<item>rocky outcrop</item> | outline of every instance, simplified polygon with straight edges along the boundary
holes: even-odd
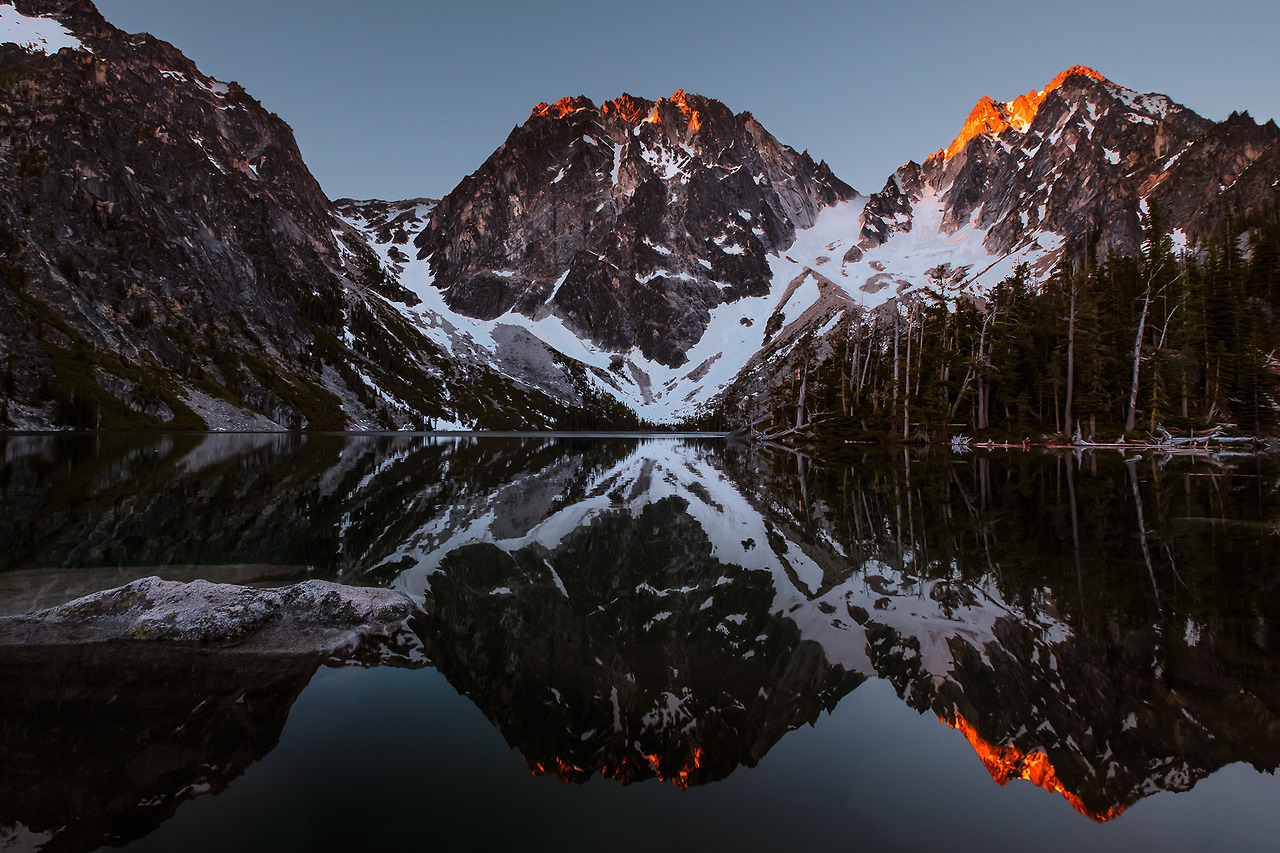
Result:
[[[1241,218],[1274,202],[1280,189],[1280,130],[1273,119],[1260,126],[1247,112],[1233,114],[1181,149],[1172,150],[1163,160],[1162,168],[1145,179],[1139,192],[1157,204],[1167,219],[1181,229],[1192,243],[1205,239],[1230,216]]]
[[[410,620],[423,615],[418,605],[403,592],[346,586],[311,580],[281,589],[260,589],[199,581],[180,583],[151,577],[27,615],[0,617],[0,646],[46,646],[135,641],[289,654],[312,653],[352,659],[378,653],[379,648],[412,647]]]
[[[384,267],[398,277],[402,276],[411,258],[409,252],[416,251],[411,244],[426,225],[433,210],[438,202],[431,199],[419,198],[399,201],[340,199],[333,202],[333,208],[340,217],[367,235],[375,248],[386,247],[387,254],[383,259]],[[422,300],[410,291],[400,298],[410,307],[416,307]]]
[[[922,185],[921,167],[913,161],[907,163],[888,179],[884,188],[869,198],[860,218],[861,228],[859,236],[858,251],[851,250],[845,257],[846,262],[856,262],[862,258],[862,250],[884,245],[894,233],[910,233],[913,223],[913,203],[920,200]]]
[[[770,273],[766,257],[790,246],[797,230],[811,226],[821,208],[854,195],[826,166],[777,142],[749,113],[735,114],[716,100],[680,92],[655,102],[626,95],[597,107],[586,98],[566,98],[553,105],[540,104],[485,163],[438,204],[429,225],[416,242],[450,308],[468,316],[491,320],[512,311],[533,319],[555,315],[573,332],[607,351],[636,351],[669,367],[683,364],[685,351],[702,337],[714,306],[769,291]]]

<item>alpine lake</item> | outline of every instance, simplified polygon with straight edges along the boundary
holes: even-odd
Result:
[[[31,613],[147,577],[276,588],[311,579],[402,590],[421,605],[406,642],[371,655],[313,655],[155,642],[0,647],[0,850],[509,850],[1236,851],[1276,849],[1280,817],[1280,461],[1271,456],[852,447],[817,455],[711,437],[628,435],[79,434],[0,437],[0,616]]]

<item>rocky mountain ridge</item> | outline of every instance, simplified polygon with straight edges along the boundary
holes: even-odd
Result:
[[[758,244],[711,234],[712,245],[654,221],[620,238],[591,217],[626,223],[635,210],[632,170],[657,187],[699,202],[719,192],[718,220],[733,229],[743,188],[694,178],[715,172],[714,129],[734,124],[716,103],[680,92],[655,102],[626,97],[596,107],[583,97],[538,105],[523,126],[425,222],[414,240],[420,255],[397,268],[423,267],[410,286],[454,327],[520,328],[563,355],[592,367],[600,389],[652,421],[680,420],[714,404],[727,411],[798,374],[813,353],[838,349],[850,321],[944,282],[951,299],[982,294],[1024,262],[1040,281],[1064,258],[1135,254],[1141,246],[1141,217],[1153,206],[1165,213],[1179,248],[1195,247],[1229,216],[1264,208],[1280,184],[1280,131],[1240,113],[1216,124],[1160,95],[1141,95],[1078,65],[1007,104],[984,97],[952,144],[918,163],[908,162],[874,195],[810,193],[810,206],[766,205],[786,210],[795,230],[752,227]],[[589,279],[571,261],[587,245],[599,246],[591,264],[606,259],[646,288],[621,287],[621,278],[591,293],[564,285]],[[663,348],[634,334],[636,316],[661,321]],[[370,233],[375,250],[410,257],[408,233],[395,245]],[[645,308],[651,281],[663,293],[662,310]],[[745,284],[725,287],[727,259]],[[712,297],[701,282],[710,273],[722,296]],[[620,133],[614,158],[600,141]],[[759,190],[789,185],[766,179]],[[503,363],[502,347],[491,347],[496,363]],[[685,217],[702,212],[685,201]],[[622,207],[613,198],[622,177]],[[578,302],[570,317],[568,293]]]
[[[1183,247],[1203,242],[1229,210],[1241,214],[1273,198],[1278,175],[1274,166],[1280,133],[1273,120],[1259,127],[1247,114],[1234,114],[1222,123],[1214,123],[1161,95],[1143,95],[1112,82],[1093,69],[1077,66],[1062,73],[1044,89],[1000,105],[988,97],[979,102],[954,142],[919,164],[912,162],[899,169],[881,197],[869,202],[861,243],[863,249],[884,244],[893,232],[910,230],[912,204],[930,195],[943,201],[942,229],[950,234],[970,223],[986,231],[984,245],[993,257],[1012,251],[1023,241],[1057,235],[1082,253],[1087,243],[1096,242],[1098,254],[1133,255],[1140,247],[1139,212],[1151,203],[1158,205],[1178,234],[1176,242]]]
[[[5,374],[0,419],[6,427],[309,429],[553,425],[581,406],[581,398],[557,399],[435,345],[391,306],[413,298],[385,271],[360,234],[343,223],[303,162],[289,127],[237,86],[205,76],[177,49],[148,35],[130,36],[110,26],[88,0],[19,0],[6,15],[24,32],[61,32],[67,43],[0,44],[0,262],[4,284],[0,291],[0,363]]]
[[[421,428],[532,428],[680,423],[715,408],[722,413],[795,375],[812,352],[840,348],[848,321],[943,283],[950,299],[980,295],[1024,263],[1041,282],[1060,260],[1138,251],[1143,212],[1158,206],[1180,247],[1195,247],[1226,220],[1273,204],[1280,181],[1280,130],[1239,113],[1216,124],[1160,95],[1139,95],[1080,65],[1008,103],[984,97],[950,146],[899,169],[876,194],[861,196],[808,156],[777,142],[751,115],[683,90],[655,101],[624,95],[598,106],[582,96],[539,105],[492,155],[442,200],[328,202],[301,160],[289,129],[237,87],[204,77],[177,49],[147,36],[128,37],[105,22],[88,0],[17,0],[15,17],[54,25],[73,42],[51,52],[35,44],[3,44],[6,146],[0,154],[0,259],[5,273],[0,422],[12,427]]]
[[[655,102],[624,95],[598,107],[585,98],[565,98],[553,105],[540,104],[479,169],[442,200],[416,243],[450,309],[481,319],[493,319],[512,311],[534,320],[553,315],[577,336],[611,352],[637,350],[647,358],[673,368],[687,362],[686,351],[702,337],[716,305],[768,292],[770,275],[766,257],[791,245],[797,231],[812,227],[821,209],[854,194],[825,167],[779,143],[747,113],[736,115],[717,101],[679,91]]]

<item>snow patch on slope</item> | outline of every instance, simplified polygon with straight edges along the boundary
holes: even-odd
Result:
[[[346,222],[367,233],[385,268],[422,301],[417,307],[395,306],[447,352],[467,351],[492,358],[496,370],[504,371],[494,332],[501,326],[524,328],[553,351],[595,369],[587,376],[593,386],[655,423],[674,423],[691,416],[731,382],[765,344],[764,331],[770,317],[781,313],[784,328],[820,301],[822,291],[817,279],[806,271],[817,271],[845,291],[853,304],[870,310],[896,297],[928,285],[928,271],[942,263],[968,268],[965,290],[977,294],[994,285],[1023,261],[1034,264],[1060,248],[1061,240],[1052,237],[1026,241],[1006,256],[992,256],[985,247],[986,229],[970,222],[951,232],[943,231],[943,199],[931,192],[914,205],[913,228],[908,232],[895,232],[886,244],[866,251],[858,262],[846,263],[841,260],[857,242],[867,198],[860,197],[823,209],[812,228],[800,231],[790,249],[768,258],[772,281],[769,293],[715,306],[703,337],[686,353],[687,362],[674,368],[645,358],[638,349],[622,352],[603,349],[581,338],[559,318],[549,313],[535,320],[513,312],[493,320],[477,320],[453,312],[433,283],[428,259],[418,259],[411,239],[426,225],[429,209],[418,211],[417,222],[398,246],[377,242],[372,222],[350,215]],[[566,278],[563,274],[548,290],[554,295]],[[654,249],[663,255],[671,251],[653,244]],[[685,277],[689,274],[660,273],[669,277]],[[794,290],[790,284],[806,277]]]
[[[60,22],[44,17],[29,17],[20,13],[11,5],[0,5],[0,40],[18,45],[31,51],[46,54],[53,54],[64,48],[70,48],[74,50],[88,50],[81,41],[77,38]]]
[[[1052,235],[1041,235],[1036,239],[1025,241],[1004,255],[992,255],[984,245],[988,229],[976,224],[977,215],[950,233],[943,229],[945,199],[934,191],[929,191],[917,202],[913,203],[913,228],[908,232],[895,231],[884,245],[867,250],[858,262],[844,264],[837,282],[851,281],[845,288],[865,309],[875,308],[898,296],[919,290],[929,284],[929,271],[944,263],[950,264],[952,269],[968,268],[960,292],[981,295],[1011,273],[1017,265],[1024,262],[1033,266],[1061,249],[1062,238]]]

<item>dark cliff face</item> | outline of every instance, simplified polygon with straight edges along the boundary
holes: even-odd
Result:
[[[1246,112],[1232,114],[1184,147],[1165,157],[1161,169],[1145,179],[1143,186],[1171,222],[1177,223],[1193,242],[1206,237],[1229,215],[1242,215],[1275,201],[1280,185],[1280,130],[1273,119],[1260,126]]]
[[[429,426],[440,421],[498,427],[546,426],[563,416],[568,406],[535,389],[519,389],[483,363],[462,363],[415,327],[393,303],[412,305],[417,298],[397,284],[359,233],[342,222],[302,160],[290,128],[236,85],[208,78],[173,46],[146,35],[131,36],[107,25],[90,2],[18,2],[18,12],[59,21],[84,45],[51,54],[0,44],[0,371],[0,426],[102,428],[320,428]]]
[[[553,105],[541,105],[478,170],[441,201],[417,243],[451,309],[487,320],[511,311],[536,319],[549,315],[560,317],[571,330],[605,349],[622,352],[635,348],[649,358],[673,366],[684,363],[684,352],[702,336],[714,306],[767,291],[770,279],[767,255],[789,247],[797,230],[810,226],[821,208],[854,194],[825,167],[779,143],[747,113],[737,115],[715,100],[679,92],[657,103],[625,95],[598,108],[585,98],[566,98]]]
[[[1260,127],[1246,116],[1235,115],[1218,125],[1160,95],[1141,95],[1112,83],[1090,69],[1074,67],[1044,89],[1003,105],[984,98],[952,146],[928,158],[922,166],[909,162],[867,206],[863,219],[862,248],[882,245],[896,231],[910,231],[912,206],[930,191],[944,199],[943,230],[951,231],[969,222],[988,230],[986,248],[999,255],[1042,233],[1061,235],[1076,252],[1094,240],[1100,254],[1132,255],[1141,244],[1140,209],[1145,198],[1158,204],[1172,227],[1182,231],[1191,245],[1204,239],[1232,212],[1242,213],[1270,201],[1280,172],[1280,132],[1272,122]]]
[[[5,155],[0,162],[0,224],[7,286],[3,290],[7,368],[20,378],[9,397],[38,411],[47,399],[55,403],[50,420],[75,424],[129,411],[160,422],[187,425],[197,417],[185,401],[187,383],[211,397],[229,397],[285,426],[342,425],[337,397],[323,389],[316,346],[318,329],[335,327],[342,318],[345,270],[324,194],[301,160],[290,129],[236,86],[209,79],[176,49],[149,36],[128,36],[105,23],[89,3],[17,3],[20,13],[55,17],[83,41],[85,48],[49,56],[2,44]],[[270,367],[242,363],[239,353],[252,352]],[[82,364],[78,378],[66,361]]]

